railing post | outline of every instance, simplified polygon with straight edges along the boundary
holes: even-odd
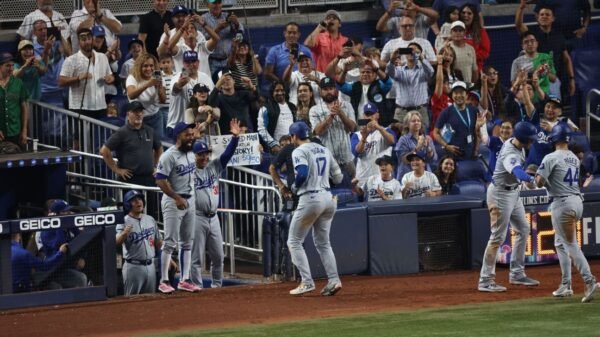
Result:
[[[232,278],[235,274],[235,241],[234,237],[233,218],[233,213],[228,213],[228,234],[229,248],[230,270],[230,275]]]

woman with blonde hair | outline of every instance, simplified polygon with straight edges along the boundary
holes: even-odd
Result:
[[[429,163],[435,162],[437,159],[437,154],[435,150],[434,144],[430,136],[425,134],[421,119],[421,115],[419,111],[413,110],[407,113],[403,122],[403,135],[399,138],[394,150],[398,161],[397,168],[397,173],[396,177],[400,181],[403,175],[411,170],[410,162],[407,159],[408,155],[415,153],[426,160],[426,170],[430,171]]]
[[[135,100],[141,102],[144,107],[144,118],[143,123],[153,128],[155,132],[159,137],[163,138],[163,117],[159,112],[160,104],[166,102],[166,94],[164,86],[162,84],[162,75],[156,58],[152,54],[144,53],[137,58],[131,72],[126,81],[126,90],[129,101]]]

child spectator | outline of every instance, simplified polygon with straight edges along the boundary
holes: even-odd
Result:
[[[460,16],[460,12],[458,7],[454,6],[448,6],[445,11],[444,16],[445,22],[441,27],[436,37],[435,42],[435,48],[438,52],[450,41],[451,35],[451,24],[455,21],[459,20]]]
[[[375,163],[379,168],[380,173],[371,176],[358,187],[359,181],[356,177],[352,181],[352,191],[360,197],[365,197],[366,201],[395,200],[402,199],[401,187],[399,182],[393,176],[394,163],[392,157],[387,155],[384,155],[376,160]]]

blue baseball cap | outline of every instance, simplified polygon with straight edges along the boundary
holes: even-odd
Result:
[[[56,199],[51,203],[50,208],[51,213],[59,214],[59,213],[68,211],[72,208],[71,207],[65,200],[61,199]]]
[[[185,122],[178,122],[175,126],[173,130],[173,136],[174,140],[177,140],[178,135],[185,130],[189,128],[194,128],[195,126],[195,124],[194,123],[190,124],[186,124]]]
[[[182,13],[186,15],[189,14],[189,10],[185,7],[181,5],[178,5],[174,7],[172,11],[172,15],[175,16]]]
[[[131,111],[144,110],[144,107],[141,102],[137,101],[132,101],[128,103],[127,107],[127,111]]]
[[[106,34],[105,30],[102,26],[96,25],[97,26],[93,26],[91,30],[92,32],[92,36],[97,37],[101,36],[105,36]]]
[[[373,114],[378,112],[378,108],[374,103],[370,102],[366,103],[363,108],[364,114]]]
[[[199,61],[198,54],[196,51],[192,50],[187,50],[189,51],[185,51],[183,55],[183,61],[186,62],[190,62]]]
[[[192,151],[196,154],[204,153],[208,152],[212,152],[211,148],[204,142],[202,141],[197,141],[193,146]]]
[[[332,87],[336,87],[336,83],[335,82],[332,78],[328,77],[325,77],[320,81],[319,86],[322,89]]]

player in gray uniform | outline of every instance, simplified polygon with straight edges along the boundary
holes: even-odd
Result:
[[[223,252],[223,241],[219,219],[216,215],[219,199],[219,177],[236,150],[241,132],[240,124],[237,119],[231,119],[230,124],[230,132],[232,139],[220,157],[209,161],[211,149],[205,142],[197,141],[193,146],[196,162],[196,170],[194,176],[196,210],[194,236],[192,251],[191,281],[202,288],[202,260],[206,249],[211,260],[212,288],[218,288],[222,286],[224,253]]]
[[[175,290],[169,283],[168,270],[172,254],[176,247],[179,247],[181,277],[177,289],[182,291],[195,292],[202,290],[190,281],[191,256],[195,210],[193,175],[196,169],[195,160],[192,150],[194,139],[193,129],[196,124],[187,124],[180,122],[175,125],[173,132],[176,143],[161,155],[155,175],[156,183],[163,193],[161,203],[164,225],[164,243],[161,255],[161,281],[159,285],[159,291],[163,293],[171,293]]]
[[[337,185],[342,181],[343,175],[339,166],[328,149],[309,140],[310,129],[305,122],[300,121],[292,124],[289,129],[293,144],[297,146],[292,155],[295,172],[295,180],[291,190],[299,196],[298,206],[292,217],[287,244],[291,253],[292,261],[299,271],[302,281],[298,287],[290,291],[290,295],[300,295],[314,290],[315,286],[305,251],[302,245],[310,229],[313,228],[313,237],[315,246],[319,254],[328,278],[328,283],[321,291],[322,296],[330,296],[341,290],[342,286],[337,270],[336,260],[329,239],[331,224],[337,205],[330,192],[329,178]]]
[[[558,289],[552,293],[554,297],[565,297],[573,295],[571,284],[571,259],[585,282],[585,290],[582,302],[591,302],[600,285],[591,272],[590,267],[576,240],[576,224],[582,216],[583,206],[579,185],[579,173],[580,161],[568,148],[570,129],[563,122],[554,126],[549,136],[550,142],[554,143],[556,150],[544,157],[535,178],[538,187],[546,186],[549,195],[552,201],[550,205],[551,219],[555,234],[555,245],[562,274],[562,282]]]
[[[530,147],[533,142],[537,137],[537,131],[534,125],[528,122],[519,122],[514,127],[513,136],[503,144],[498,156],[493,176],[493,184],[488,185],[487,196],[487,202],[491,223],[491,234],[483,258],[478,286],[478,290],[484,292],[501,292],[506,291],[506,287],[499,285],[495,283],[495,272],[496,260],[499,247],[505,240],[507,233],[509,221],[516,235],[516,239],[511,253],[509,283],[531,286],[539,285],[538,281],[526,276],[524,269],[524,259],[527,237],[531,231],[525,216],[525,210],[520,195],[521,182],[525,182],[532,186],[534,178],[526,173],[522,166],[525,161],[525,155],[524,150]]]
[[[126,296],[131,295],[147,293],[154,293],[156,289],[156,268],[153,262],[156,254],[156,250],[162,246],[162,240],[155,219],[148,215],[143,214],[145,201],[143,194],[135,190],[125,193],[123,204],[123,209],[126,214],[123,224],[116,225],[116,245],[124,244],[123,249],[123,254],[124,264],[122,269],[124,282],[124,292]]]

